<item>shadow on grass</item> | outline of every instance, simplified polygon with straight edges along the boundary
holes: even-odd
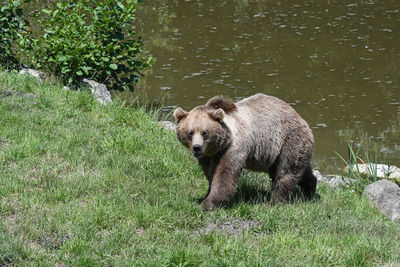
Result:
[[[272,205],[272,190],[270,187],[267,189],[256,185],[250,184],[244,184],[240,186],[239,185],[237,194],[234,197],[227,205],[227,207],[232,208],[236,206],[240,203],[247,203],[252,205],[262,203]],[[305,197],[300,188],[296,186],[296,189],[291,193],[289,201],[285,204],[293,204],[305,202],[316,202],[320,200],[320,195],[316,193],[313,197]]]
[[[272,195],[272,190],[270,186],[268,181],[263,181],[259,183],[252,181],[243,181],[238,185],[237,192],[234,197],[230,202],[228,206],[233,207],[242,202],[250,204],[266,203],[270,203]]]
[[[271,198],[272,200],[272,190],[269,179],[268,177],[263,177],[259,174],[251,175],[247,174],[246,176],[250,176],[252,178],[246,177],[242,177],[239,182],[237,192],[233,198],[225,207],[229,208],[233,208],[241,203],[246,203],[252,205],[263,203],[267,204],[272,205]],[[306,202],[316,202],[320,200],[320,195],[316,194],[310,198],[306,198],[301,191],[300,187],[296,187],[296,189],[290,194],[290,200],[286,203],[291,204]],[[193,199],[200,204],[205,197]]]

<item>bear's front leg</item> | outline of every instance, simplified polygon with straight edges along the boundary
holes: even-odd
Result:
[[[202,201],[201,206],[206,210],[210,211],[217,207],[229,202],[236,192],[238,180],[242,170],[241,164],[239,164],[236,162],[234,163],[230,160],[221,160],[218,165],[211,181],[209,192],[206,198]]]

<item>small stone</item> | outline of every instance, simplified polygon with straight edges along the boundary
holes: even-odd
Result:
[[[62,90],[66,91],[70,91],[70,88],[67,86],[63,86]]]
[[[352,184],[356,183],[356,180],[348,178],[348,177],[335,176],[331,176],[331,175],[326,177],[321,174],[318,170],[313,170],[313,174],[317,179],[318,185],[327,185],[331,187],[336,189],[340,187],[347,187],[351,185]]]
[[[159,121],[158,123],[164,130],[168,130],[175,131],[176,125],[173,123],[169,121]]]
[[[317,179],[317,184],[327,184],[329,183],[329,179],[324,176],[317,170],[313,170],[313,174]]]
[[[107,104],[112,102],[110,93],[107,89],[106,85],[102,84],[92,80],[85,79],[82,81],[88,85],[92,93],[94,98],[99,102],[104,105],[108,105]]]
[[[386,216],[393,221],[400,220],[400,187],[394,183],[388,180],[384,179],[373,183],[369,185],[365,188],[364,193],[376,208],[382,213]]]
[[[329,180],[328,185],[331,187],[336,189],[340,187],[348,187],[351,185],[356,183],[356,181],[357,180],[346,177],[336,176],[334,176]]]
[[[21,71],[17,74],[22,75],[29,75],[34,77],[40,82],[42,82],[47,76],[47,74],[43,72],[34,69],[30,69],[24,68],[25,69],[21,69]]]

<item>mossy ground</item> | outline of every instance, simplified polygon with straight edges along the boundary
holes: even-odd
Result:
[[[108,106],[99,105],[86,91],[62,91],[61,86],[48,82],[41,84],[31,78],[8,73],[0,73],[0,266],[242,266],[367,266],[400,266],[400,224],[391,222],[373,208],[363,196],[348,189],[335,190],[325,187],[318,187],[320,198],[310,202],[298,201],[276,207],[271,206],[269,183],[266,175],[246,173],[242,176],[238,194],[229,206],[210,212],[203,212],[197,202],[207,190],[207,182],[193,158],[178,142],[172,132],[162,130],[156,123],[156,114],[146,112],[142,109],[125,106],[118,100]],[[215,232],[202,234],[197,231],[211,221],[220,223],[237,220],[257,220],[260,225],[239,236]],[[36,97],[6,94],[11,90],[38,95]]]

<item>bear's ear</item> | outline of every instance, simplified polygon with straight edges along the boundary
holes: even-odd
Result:
[[[218,121],[222,121],[224,119],[225,113],[223,109],[221,108],[218,109],[213,111],[212,111],[209,113],[210,117]]]
[[[178,107],[174,112],[173,115],[177,123],[178,123],[184,118],[188,115],[188,112],[184,111],[182,108]]]
[[[229,114],[235,111],[237,111],[237,107],[234,101],[227,99],[222,96],[216,96],[212,98],[207,102],[206,106],[210,107],[214,109],[222,108],[223,109],[225,113]]]

